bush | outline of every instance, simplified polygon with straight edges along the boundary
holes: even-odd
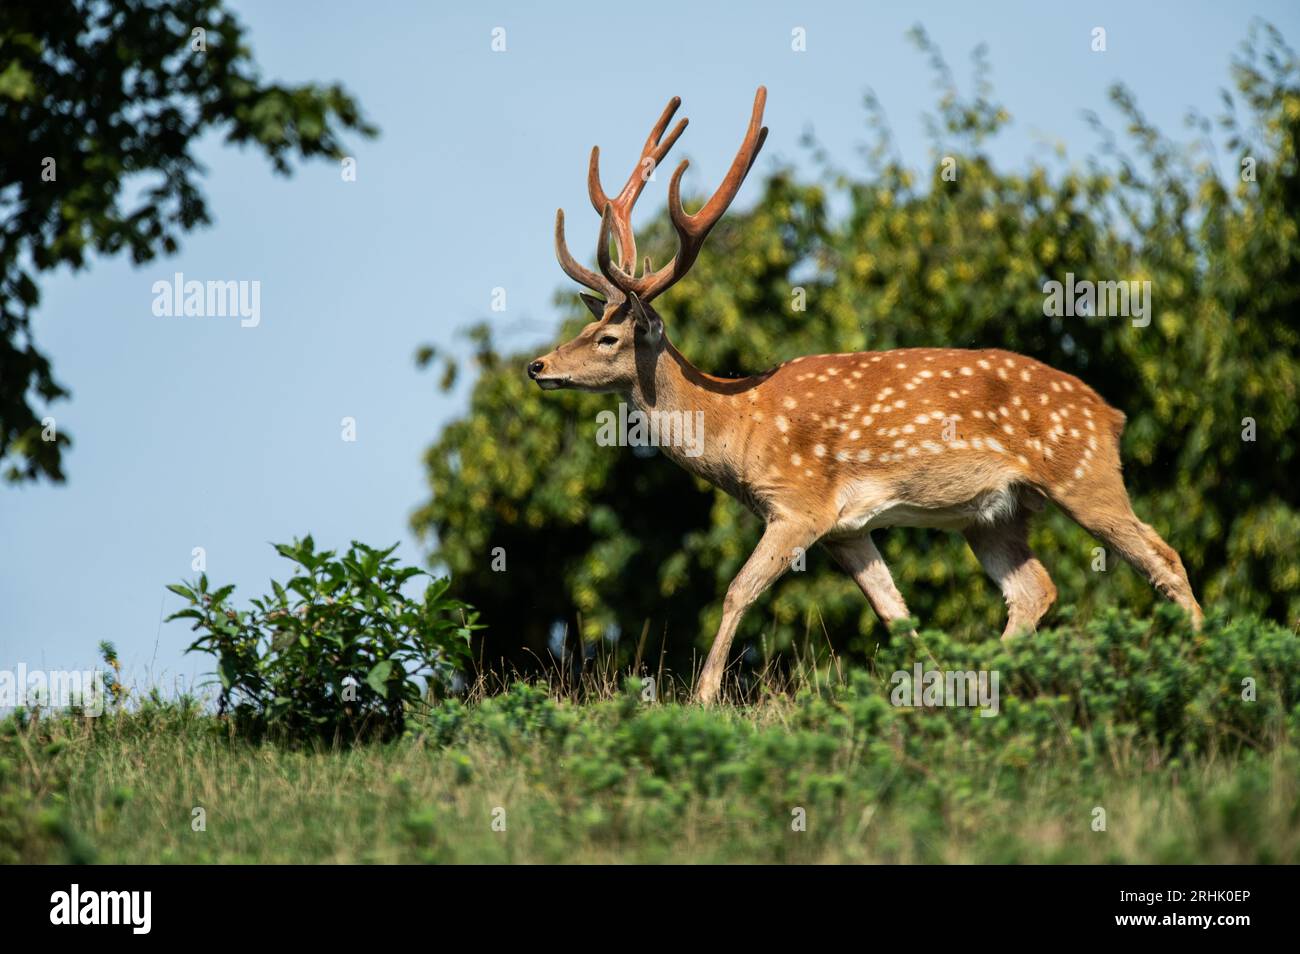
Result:
[[[145,690],[93,720],[70,713],[0,717],[0,862],[97,861],[102,863],[505,862],[667,862],[1296,863],[1300,856],[1300,638],[1272,622],[1211,612],[1201,634],[1192,634],[1180,613],[1163,610],[1152,620],[1117,612],[1056,627],[1020,641],[970,643],[932,629],[881,650],[868,668],[805,670],[791,692],[765,691],[754,705],[708,708],[664,702],[670,692],[647,694],[637,678],[577,703],[562,672],[552,685],[517,681],[498,696],[472,692],[408,714],[404,738],[348,751],[304,751],[228,737],[228,723],[183,701],[157,701]],[[893,675],[919,662],[926,668],[999,671],[998,715],[985,717],[971,707],[894,705]],[[194,806],[207,807],[209,829],[199,837],[189,827]],[[1097,808],[1105,809],[1108,828],[1094,829]]]
[[[389,738],[403,731],[408,708],[441,689],[468,660],[469,635],[478,628],[478,614],[464,603],[447,597],[448,579],[430,581],[419,600],[402,592],[410,579],[428,575],[414,567],[402,567],[392,555],[397,545],[381,551],[354,541],[341,558],[332,551],[316,551],[311,535],[275,549],[303,570],[283,585],[272,580],[273,594],[251,601],[251,610],[236,610],[229,605],[233,584],[211,590],[205,573],[193,585],[177,584],[167,587],[191,603],[168,619],[194,619],[193,629],[204,633],[187,649],[215,655],[220,686],[219,713],[232,716],[239,730],[259,734],[267,730],[282,738],[353,741],[365,737]]]
[[[1009,642],[964,642],[933,629],[880,650],[870,667],[804,683],[792,702],[776,703],[781,719],[752,718],[764,708],[711,710],[688,706],[642,704],[635,679],[616,702],[578,708],[555,700],[541,687],[522,683],[473,707],[449,698],[431,710],[426,720],[431,744],[455,750],[483,744],[507,752],[524,750],[529,739],[545,750],[539,772],[560,761],[583,798],[610,786],[643,786],[648,777],[704,796],[739,791],[754,797],[806,798],[811,779],[847,773],[857,790],[869,790],[882,779],[896,777],[949,794],[997,783],[1014,787],[1059,770],[1094,772],[1134,758],[1143,764],[1167,765],[1181,759],[1234,759],[1276,751],[1300,741],[1300,639],[1271,621],[1210,614],[1201,633],[1193,634],[1178,610],[1163,607],[1151,620],[1120,611]],[[910,673],[917,662],[926,670],[999,673],[997,715],[984,718],[971,706],[898,705],[893,697],[895,673]]]

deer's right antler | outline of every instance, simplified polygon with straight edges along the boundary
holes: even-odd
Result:
[[[673,174],[669,189],[669,212],[679,239],[679,250],[671,262],[654,272],[647,257],[642,275],[636,275],[636,244],[631,222],[631,211],[645,184],[688,125],[688,119],[682,118],[665,138],[664,133],[680,104],[680,98],[673,97],[650,132],[636,166],[617,197],[610,200],[601,186],[599,172],[599,147],[593,147],[588,172],[588,192],[594,208],[603,216],[597,250],[600,275],[576,263],[565,244],[563,210],[557,211],[556,230],[557,257],[565,273],[575,280],[605,295],[607,301],[623,302],[631,293],[648,302],[676,283],[691,268],[709,232],[729,207],[765,141],[767,130],[761,123],[766,97],[765,87],[758,87],[747,133],[722,184],[700,211],[692,215],[685,212],[680,199],[680,181],[690,161],[684,159]],[[609,250],[611,232],[619,248],[619,262],[612,262]]]
[[[646,183],[688,125],[689,119],[682,118],[664,140],[663,134],[681,102],[680,97],[672,97],[648,136],[637,163],[623,188],[615,199],[609,200],[601,186],[599,168],[599,146],[593,146],[589,163],[588,182],[589,197],[597,214],[603,216],[606,207],[610,208],[614,232],[619,248],[618,269],[625,274],[634,276],[636,269],[636,244],[631,222],[632,209]]]

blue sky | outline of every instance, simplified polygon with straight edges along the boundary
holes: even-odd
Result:
[[[693,158],[687,188],[713,187],[731,160],[758,84],[768,86],[768,139],[758,172],[781,160],[807,164],[799,136],[811,128],[838,166],[853,167],[866,137],[861,95],[874,88],[890,116],[904,160],[918,167],[929,160],[920,115],[934,105],[932,73],[903,34],[921,22],[964,82],[972,48],[988,43],[996,92],[1016,120],[993,149],[1000,162],[1017,165],[1059,140],[1077,160],[1096,143],[1079,114],[1104,108],[1106,87],[1120,79],[1134,89],[1147,116],[1175,135],[1189,106],[1214,114],[1230,60],[1255,15],[1278,25],[1292,46],[1300,42],[1300,8],[1293,2],[1042,4],[803,2],[736,4],[661,2],[650,8],[604,3],[293,3],[235,3],[266,77],[291,81],[340,79],[358,98],[383,135],[351,144],[358,180],[344,183],[334,163],[303,165],[292,179],[275,178],[263,158],[207,138],[199,148],[214,225],[189,237],[178,255],[135,269],[124,259],[95,261],[86,272],[46,276],[34,333],[74,397],[50,412],[76,442],[65,461],[67,484],[0,489],[0,668],[87,668],[102,638],[117,643],[130,682],[170,686],[208,671],[205,658],[184,656],[187,628],[160,621],[180,603],[163,585],[191,576],[191,551],[205,547],[209,575],[246,598],[261,593],[285,565],[268,544],[310,531],[323,546],[401,541],[405,559],[422,559],[407,522],[425,492],[420,456],[441,426],[463,408],[467,380],[446,396],[411,361],[421,343],[456,344],[458,329],[486,318],[506,346],[542,350],[557,326],[554,292],[567,285],[553,258],[551,234],[556,206],[568,210],[570,247],[589,257],[597,229],[584,190],[587,153],[599,142],[609,190],[617,188],[666,99],[679,94],[692,125],[674,152]],[[234,319],[159,319],[152,314],[152,284],[179,271],[188,279],[261,281],[261,323],[245,329]],[[642,222],[664,201],[662,181],[642,198]],[[1107,52],[1090,51],[1090,30],[1107,29]],[[343,417],[356,418],[357,441],[340,439]],[[489,310],[496,286],[508,292],[505,312]],[[806,29],[807,52],[790,50],[795,27]],[[490,49],[495,27],[505,28],[506,52]]]

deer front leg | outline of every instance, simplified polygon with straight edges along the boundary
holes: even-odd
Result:
[[[790,565],[799,551],[805,551],[815,543],[821,533],[806,523],[788,520],[775,520],[768,524],[757,546],[729,587],[724,602],[722,621],[696,686],[695,701],[706,704],[716,701],[729,652],[736,630],[745,611]]]
[[[888,627],[893,621],[909,617],[909,612],[902,596],[896,586],[889,569],[868,532],[860,536],[823,542],[827,549],[844,570],[851,576],[861,589],[878,618]]]

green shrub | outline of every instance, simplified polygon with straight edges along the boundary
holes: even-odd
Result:
[[[186,700],[158,700],[146,689],[97,718],[28,712],[0,719],[0,862],[88,861],[145,863],[462,862],[669,862],[1297,863],[1300,857],[1300,638],[1273,622],[1211,614],[1199,635],[1177,613],[1163,611],[1153,620],[1118,611],[1012,642],[966,641],[931,630],[883,649],[868,668],[807,670],[793,692],[767,691],[752,705],[695,706],[653,701],[634,677],[613,693],[573,693],[562,672],[554,685],[517,681],[498,696],[473,692],[407,715],[406,735],[390,744],[315,751],[228,735],[228,724]],[[927,669],[998,670],[998,715],[987,718],[968,708],[895,706],[891,677],[919,662]],[[195,805],[209,811],[205,834],[190,828]],[[1106,812],[1106,829],[1093,828],[1098,807]]]
[[[188,649],[215,656],[220,684],[219,713],[231,716],[239,730],[258,734],[267,730],[281,738],[352,741],[364,737],[390,738],[403,730],[408,708],[444,686],[468,660],[469,635],[478,628],[477,613],[465,604],[447,597],[448,579],[432,580],[418,600],[403,593],[409,580],[428,575],[414,567],[402,567],[392,555],[397,545],[381,551],[353,541],[346,554],[317,550],[311,536],[275,547],[278,552],[302,569],[284,584],[272,581],[273,594],[251,600],[251,609],[239,610],[229,605],[233,584],[211,590],[205,573],[193,585],[178,584],[167,587],[191,604],[168,618],[194,619],[193,629],[203,633]]]
[[[521,683],[472,707],[450,699],[430,711],[427,723],[433,745],[458,749],[485,745],[511,758],[528,749],[544,753],[535,770],[555,784],[553,764],[566,767],[562,785],[584,799],[610,789],[634,791],[684,805],[691,799],[738,794],[772,810],[785,803],[834,805],[845,790],[865,792],[896,787],[940,805],[971,798],[991,786],[1008,795],[1057,773],[1090,775],[1121,763],[1169,765],[1181,759],[1241,758],[1291,747],[1300,739],[1300,639],[1279,625],[1256,618],[1231,619],[1211,613],[1202,632],[1195,635],[1177,610],[1163,608],[1152,620],[1117,611],[1013,641],[961,641],[937,630],[897,641],[877,654],[870,670],[848,670],[838,682],[825,677],[778,706],[779,721],[756,720],[757,710],[641,704],[635,680],[620,699],[579,708],[556,700],[540,687]],[[998,672],[997,716],[983,718],[974,707],[898,706],[891,701],[894,672],[910,672],[918,661],[925,669]]]

